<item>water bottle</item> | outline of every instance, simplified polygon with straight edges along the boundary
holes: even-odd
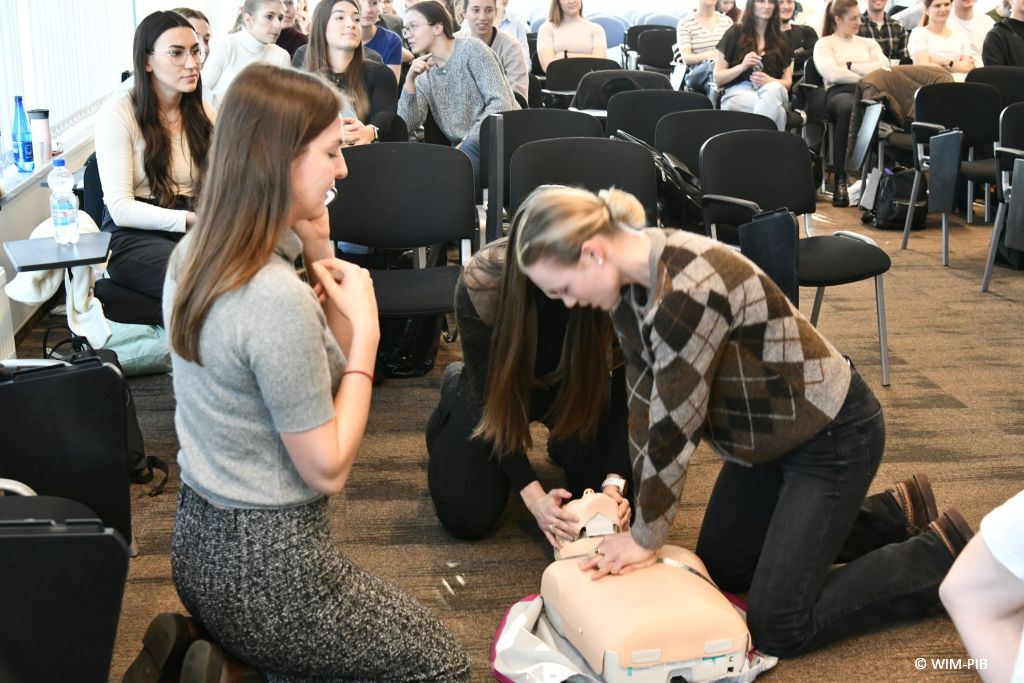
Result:
[[[19,172],[29,173],[34,171],[34,163],[31,133],[21,96],[15,96],[15,111],[12,129],[13,156],[14,164]]]
[[[79,238],[78,213],[78,200],[74,192],[74,177],[66,167],[64,159],[55,159],[53,163],[53,170],[48,174],[47,183],[51,191],[50,204],[51,217],[55,230],[54,236],[57,244],[73,244],[78,242]]]

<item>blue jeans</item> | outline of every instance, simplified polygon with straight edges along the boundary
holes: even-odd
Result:
[[[759,88],[755,88],[750,81],[746,80],[726,88],[720,103],[721,109],[728,110],[752,112],[766,116],[774,121],[778,130],[785,131],[789,106],[789,95],[785,87],[777,81],[773,81]]]
[[[749,467],[724,463],[707,508],[696,551],[721,589],[732,592],[748,592],[748,624],[756,646],[768,654],[785,657],[810,651],[851,635],[880,628],[897,620],[924,616],[939,604],[938,587],[952,564],[952,557],[937,536],[929,532],[908,538],[902,513],[891,495],[883,492],[864,500],[884,451],[885,429],[881,407],[858,373],[853,369],[850,389],[841,412],[826,428],[808,442],[772,462]],[[834,568],[840,556],[849,563]]]
[[[474,187],[478,191],[480,187],[480,139],[479,132],[466,137],[458,144],[457,149],[466,155],[471,161],[473,171]]]

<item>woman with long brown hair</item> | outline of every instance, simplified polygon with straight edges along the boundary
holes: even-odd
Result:
[[[608,315],[596,309],[567,309],[547,298],[514,266],[515,233],[509,238],[492,242],[475,254],[464,270],[456,291],[456,310],[464,361],[447,367],[442,382],[440,402],[428,421],[426,441],[429,454],[428,484],[439,520],[455,536],[466,539],[481,538],[497,524],[512,489],[523,500],[548,542],[555,547],[573,539],[575,517],[561,508],[566,499],[581,496],[586,488],[604,491],[620,502],[619,524],[625,529],[629,518],[630,470],[627,457],[625,389],[621,365],[613,370],[610,364],[612,334]],[[545,491],[526,455],[531,445],[530,423],[539,420],[551,430],[546,447],[551,459],[565,470],[566,485]]]
[[[280,680],[468,680],[469,660],[450,633],[425,608],[403,592],[356,567],[331,540],[326,498],[345,488],[366,426],[379,330],[373,284],[366,270],[332,257],[325,202],[333,193],[335,179],[346,176],[338,92],[318,76],[258,63],[243,70],[226,93],[196,225],[174,252],[165,285],[164,312],[172,351],[181,483],[171,551],[172,575],[181,601],[218,645],[195,644],[185,656],[184,669],[205,675],[191,680],[218,680],[224,651]],[[316,284],[313,288],[300,280],[293,265],[300,253]]]
[[[728,29],[718,44],[714,75],[714,79],[719,88],[724,88],[721,103],[722,110],[748,111],[772,118],[779,130],[785,130],[789,100],[789,90],[792,84],[793,58],[787,39],[782,35],[778,0],[749,0],[747,8],[743,13],[739,23]]]
[[[328,78],[346,96],[343,123],[346,145],[358,145],[376,142],[389,133],[396,113],[398,94],[397,83],[389,68],[380,63],[366,60],[360,34],[360,0],[325,0],[316,6],[311,20],[310,43],[296,54],[295,65]]]
[[[104,212],[101,229],[111,233],[111,258],[106,272],[121,286],[153,298],[161,298],[167,262],[174,247],[195,220],[193,205],[202,184],[215,116],[214,110],[203,102],[201,72],[205,52],[195,31],[187,19],[176,12],[165,11],[152,13],[141,21],[135,33],[133,48],[134,84],[131,90],[106,102],[97,119],[95,134],[97,164],[103,189]]]

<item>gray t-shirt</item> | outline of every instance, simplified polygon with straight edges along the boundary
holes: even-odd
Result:
[[[233,508],[277,508],[305,503],[320,496],[299,477],[279,434],[305,431],[320,426],[334,417],[333,398],[340,383],[345,359],[326,324],[325,316],[311,288],[299,279],[293,265],[302,248],[300,238],[289,229],[275,254],[245,286],[219,296],[210,308],[200,335],[199,349],[202,365],[186,361],[171,351],[176,404],[175,422],[180,444],[178,456],[182,480],[213,504]],[[178,276],[192,239],[186,234],[172,254],[163,293],[164,321],[169,322]]]

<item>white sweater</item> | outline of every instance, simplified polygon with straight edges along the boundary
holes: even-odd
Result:
[[[125,92],[115,96],[104,104],[96,120],[95,143],[98,167],[103,190],[103,200],[114,222],[120,227],[185,232],[186,211],[163,208],[136,200],[136,198],[150,198],[152,194],[143,164],[145,141],[134,115],[129,93]],[[181,133],[171,137],[170,175],[176,186],[176,195],[195,196],[194,174],[186,135]],[[204,102],[206,112],[211,121],[215,121],[216,113],[210,105]]]
[[[839,84],[857,83],[867,74],[878,69],[890,70],[890,62],[877,42],[869,37],[853,36],[845,39],[833,34],[822,38],[816,42],[813,51],[813,60],[827,87]]]
[[[289,52],[274,44],[265,45],[254,38],[245,28],[236,32],[213,40],[210,47],[210,54],[202,70],[202,80],[206,89],[212,93],[214,103],[218,103],[236,76],[248,65],[257,62],[266,62],[279,67],[288,68],[292,65]]]

